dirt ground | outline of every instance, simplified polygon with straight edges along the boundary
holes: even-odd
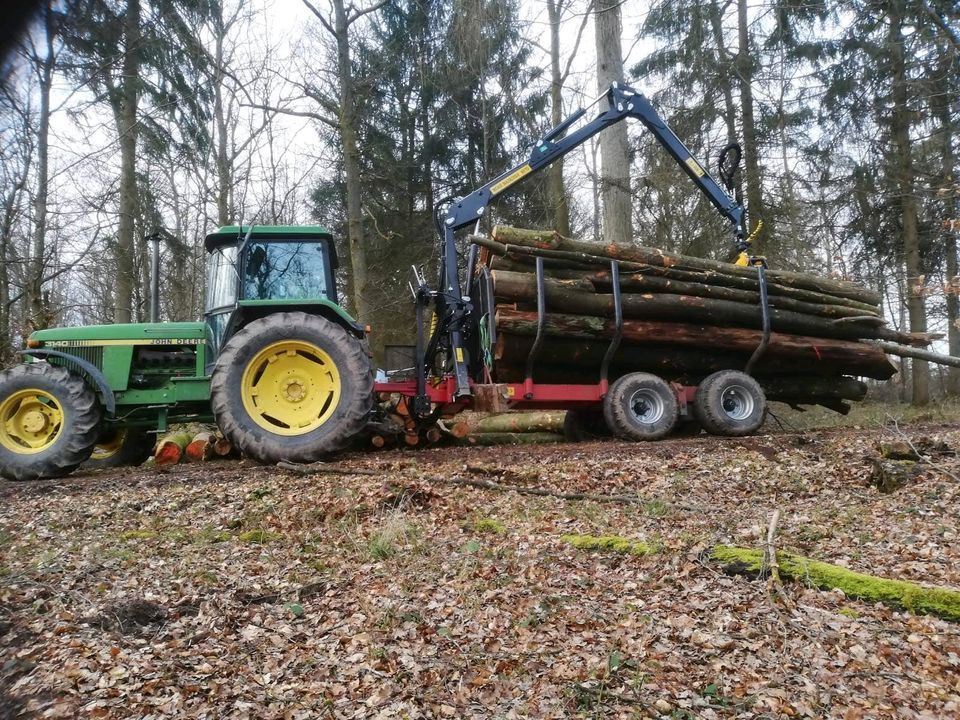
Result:
[[[347,455],[332,467],[347,473],[300,474],[235,462],[74,475],[64,480],[0,485],[0,717],[181,718],[599,718],[951,718],[960,716],[960,626],[793,583],[786,586],[792,609],[774,601],[763,581],[725,574],[705,556],[719,542],[760,548],[772,510],[782,510],[777,547],[876,575],[960,589],[960,463],[947,451],[895,494],[881,494],[867,484],[876,443],[898,431],[875,427],[779,433],[740,440],[703,437],[641,445],[612,442],[531,447],[457,448]],[[449,484],[451,477],[558,491],[637,496],[638,503],[575,501]],[[653,544],[658,552],[644,557],[574,549],[560,537],[567,534],[617,535]],[[902,428],[911,440],[960,450],[960,425],[921,423]]]

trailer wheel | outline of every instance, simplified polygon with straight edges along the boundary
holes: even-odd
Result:
[[[564,418],[563,431],[566,440],[570,442],[586,442],[606,438],[610,438],[612,434],[605,420],[602,408],[592,410],[568,410]]]
[[[147,432],[145,428],[133,427],[110,428],[100,435],[89,459],[83,463],[82,468],[91,470],[118,467],[139,466],[152,454],[155,443],[155,436]]]
[[[631,373],[620,378],[612,384],[604,401],[604,415],[607,424],[616,436],[625,439],[641,441],[656,440],[664,437],[672,431],[678,420],[679,408],[675,393],[668,383],[655,375],[644,373]]]
[[[325,454],[342,449],[365,426],[373,406],[373,375],[364,343],[348,334],[343,328],[321,317],[300,312],[276,313],[249,323],[226,343],[216,363],[211,383],[211,404],[217,422],[225,437],[242,453],[263,463],[275,463],[280,461],[313,462]]]
[[[102,413],[95,393],[81,377],[64,368],[43,362],[20,364],[0,373],[0,475],[12,480],[27,480],[62,477],[73,471],[89,457],[98,437]]]
[[[724,370],[710,375],[698,386],[694,400],[694,412],[697,419],[706,431],[714,435],[729,436],[744,436],[755,432],[763,423],[766,413],[766,398],[760,385],[751,377],[740,371]]]

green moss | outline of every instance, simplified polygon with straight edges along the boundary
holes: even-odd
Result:
[[[906,609],[919,614],[931,614],[951,621],[960,621],[960,590],[927,587],[906,581],[886,579],[855,572],[841,567],[778,551],[777,556],[781,578],[804,582],[817,588],[829,590],[839,587],[847,596],[869,602],[879,602],[893,607]],[[735,572],[749,574],[759,574],[763,569],[763,552],[759,550],[727,546],[715,546],[711,552],[712,559],[722,563]]]
[[[848,608],[844,607],[837,610],[839,614],[852,619],[856,619],[860,617],[860,613],[852,608]]]
[[[279,534],[260,529],[256,529],[241,533],[236,537],[242,542],[260,544],[265,544],[269,542],[278,540],[283,537]]]
[[[590,550],[607,550],[620,553],[643,556],[655,553],[655,548],[649,544],[615,536],[566,535],[562,535],[561,540],[579,549]]]
[[[479,518],[474,521],[473,526],[474,531],[479,533],[498,534],[504,534],[506,531],[506,526],[501,522],[492,518]]]
[[[122,540],[144,540],[153,539],[158,537],[158,532],[151,530],[144,530],[132,530],[121,533],[120,538]]]

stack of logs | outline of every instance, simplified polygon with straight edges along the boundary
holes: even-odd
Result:
[[[219,433],[214,431],[187,427],[170,432],[159,439],[155,448],[153,457],[155,466],[162,466],[176,464],[182,461],[191,462],[201,462],[222,458],[237,457],[231,443]]]
[[[545,272],[546,324],[544,341],[534,367],[534,381],[570,383],[598,382],[600,365],[615,331],[611,260],[618,260],[623,318],[622,340],[611,367],[610,380],[625,372],[648,371],[673,381],[693,384],[720,369],[743,369],[762,340],[759,280],[756,268],[673,254],[646,247],[605,245],[568,239],[555,233],[498,226],[490,238],[475,236],[470,240],[481,247],[479,267],[489,268],[495,301],[494,375],[497,382],[521,382],[537,329],[536,259],[542,257]],[[849,410],[848,400],[862,400],[868,388],[856,376],[886,380],[898,371],[875,341],[918,347],[928,345],[934,335],[901,333],[886,326],[879,305],[879,293],[851,282],[771,269],[766,272],[772,332],[768,346],[753,371],[769,398],[797,404],[820,404],[843,413]]]

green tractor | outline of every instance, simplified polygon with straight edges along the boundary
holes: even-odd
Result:
[[[24,363],[0,373],[0,474],[9,479],[22,480],[62,476],[83,465],[95,468],[140,463],[150,454],[156,434],[179,422],[215,422],[238,451],[264,462],[309,461],[341,448],[367,424],[373,405],[373,378],[365,331],[338,303],[335,276],[337,257],[332,235],[322,227],[224,227],[205,238],[210,260],[204,322],[129,324],[41,330],[29,336]]]
[[[744,207],[729,194],[741,153],[736,143],[724,148],[717,163],[726,191],[696,159],[640,92],[614,82],[593,104],[601,107],[595,118],[579,125],[588,108],[578,109],[537,142],[527,159],[464,196],[441,201],[434,210],[439,249],[437,282],[431,285],[415,267],[412,285],[417,329],[412,372],[387,374],[374,382],[365,330],[338,305],[335,280],[336,256],[331,235],[321,227],[225,227],[205,238],[210,257],[205,322],[121,325],[38,331],[29,337],[25,363],[0,374],[0,474],[13,480],[60,476],[87,462],[101,465],[133,462],[146,456],[155,433],[174,423],[215,421],[233,446],[255,460],[310,462],[339,449],[365,430],[402,435],[411,446],[462,410],[563,409],[593,421],[600,417],[618,438],[656,441],[694,414],[705,429],[718,435],[745,435],[757,430],[766,414],[765,399],[758,383],[740,370],[720,371],[691,386],[639,371],[609,378],[610,362],[619,347],[623,316],[618,280],[613,281],[614,336],[597,373],[571,385],[535,382],[534,373],[548,306],[542,257],[536,263],[537,330],[522,382],[499,382],[493,361],[495,296],[490,274],[478,261],[479,245],[456,237],[478,227],[491,202],[606,128],[629,118],[641,121],[730,225],[742,262],[757,268],[765,337],[753,358],[764,352],[770,329],[763,259],[750,257]],[[611,260],[610,277],[619,278],[619,261]]]

